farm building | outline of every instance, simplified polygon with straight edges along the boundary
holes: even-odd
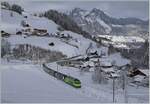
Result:
[[[32,34],[34,35],[38,35],[43,36],[44,35],[48,35],[47,30],[46,29],[42,29],[34,28]]]
[[[104,68],[108,68],[112,67],[112,63],[109,61],[100,61],[100,66]]]
[[[1,31],[1,35],[2,37],[6,37],[10,36],[10,34],[2,30]]]
[[[107,74],[115,73],[115,71],[113,67],[109,68],[101,68],[101,70]]]
[[[128,75],[131,79],[132,77],[132,83],[136,84],[137,85],[148,86],[149,84],[149,70],[144,69],[132,68],[133,69],[129,69],[129,74]]]
[[[135,75],[147,76],[147,75],[143,70],[136,68],[130,68],[129,71],[129,76],[132,77],[137,76]]]

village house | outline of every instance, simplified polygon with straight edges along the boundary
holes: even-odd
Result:
[[[137,85],[145,86],[149,86],[149,71],[150,70],[146,69],[133,68],[129,69],[129,71],[128,75],[131,79],[132,77],[132,83],[136,84]]]
[[[11,35],[3,30],[1,30],[1,36],[3,37],[7,37]]]
[[[147,76],[146,73],[143,73],[145,72],[140,69],[136,68],[130,68],[129,71],[129,75],[128,73],[129,77],[133,77],[137,75],[146,76]]]
[[[42,29],[34,28],[32,34],[35,35],[40,35],[41,36],[48,35],[48,33],[46,29]]]

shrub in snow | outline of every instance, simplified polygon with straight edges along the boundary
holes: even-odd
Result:
[[[48,44],[50,45],[48,46],[54,46],[54,43],[52,42]]]

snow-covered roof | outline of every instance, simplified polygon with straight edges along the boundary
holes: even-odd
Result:
[[[23,11],[22,14],[24,16],[29,16],[30,14],[30,13]]]
[[[86,66],[90,65],[88,66],[94,66],[94,62],[90,61],[86,62],[82,65]]]
[[[92,48],[88,50],[90,51],[88,52],[92,53],[96,52],[96,50]]]
[[[116,73],[110,73],[111,77],[114,77],[115,78],[120,76]]]
[[[90,61],[97,62],[98,60],[98,58],[94,58],[90,59]]]
[[[115,72],[113,67],[109,68],[101,68],[104,72],[108,73],[109,72]]]
[[[138,69],[147,76],[149,76],[149,70],[147,68],[146,70]]]
[[[112,63],[109,61],[100,61],[100,65],[103,66],[112,66]]]

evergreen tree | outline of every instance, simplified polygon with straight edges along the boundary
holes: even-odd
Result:
[[[1,6],[4,6],[8,9],[12,8],[11,7],[9,3],[7,2],[1,2]]]
[[[21,6],[14,4],[13,4],[11,8],[11,10],[16,12],[20,14],[22,14],[22,11],[24,11]]]
[[[58,11],[54,10],[48,10],[48,11],[44,13],[44,16],[51,20],[53,20],[56,24],[60,25],[63,29],[72,31],[76,33],[82,34],[83,36],[87,38],[91,38],[89,34],[84,31],[79,27],[78,26],[70,17],[63,13],[59,13]]]

